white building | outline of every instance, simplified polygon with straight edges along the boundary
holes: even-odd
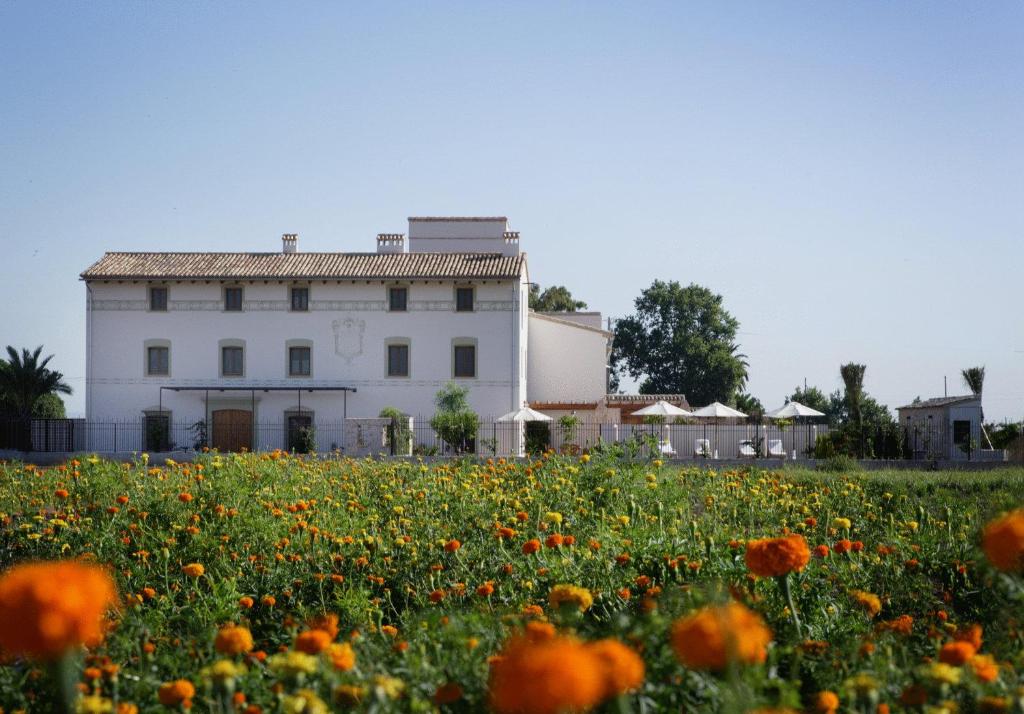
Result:
[[[222,449],[287,447],[288,431],[312,422],[344,424],[346,419],[376,417],[384,406],[424,419],[435,413],[434,396],[450,380],[468,387],[471,407],[484,418],[493,418],[529,403],[598,404],[604,399],[610,334],[602,329],[600,314],[541,315],[528,311],[529,275],[518,233],[509,231],[506,217],[408,219],[408,234],[379,234],[376,253],[302,253],[295,234],[285,234],[280,253],[109,252],[82,273],[87,289],[87,362],[86,409],[88,424],[131,420],[146,423],[146,430],[198,423],[209,426],[209,443]],[[319,449],[342,446],[348,435],[318,433]],[[110,435],[93,429],[91,448]],[[172,443],[182,447],[189,438],[173,430]],[[278,426],[261,432],[259,424]]]

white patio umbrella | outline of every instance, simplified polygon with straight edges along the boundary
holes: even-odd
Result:
[[[525,422],[548,422],[553,421],[552,417],[532,409],[524,405],[521,409],[506,414],[498,418],[496,422],[514,422],[520,424],[518,439],[519,442],[516,447],[517,456],[525,456]]]
[[[798,419],[808,417],[822,417],[826,415],[819,411],[795,401],[791,401],[781,407],[766,414],[765,417],[772,419]],[[794,455],[796,450],[795,443],[795,430],[794,428],[792,443]]]
[[[717,441],[718,431],[717,427],[719,419],[728,418],[746,418],[747,415],[716,401],[711,404],[696,410],[691,413],[692,417],[699,418],[703,420],[714,419],[716,428],[715,433],[715,450],[717,453],[718,439]],[[706,440],[706,422],[705,425],[704,437]]]
[[[663,400],[658,400],[652,404],[636,411],[632,412],[632,415],[640,416],[676,417],[691,416],[690,412],[674,405]],[[660,447],[660,452],[672,455],[674,452],[670,439],[670,429],[667,423],[664,427],[665,433],[665,438]]]

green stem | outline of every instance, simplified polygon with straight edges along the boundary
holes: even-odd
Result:
[[[76,704],[79,694],[77,687],[78,677],[78,652],[74,648],[64,653],[60,659],[52,663],[50,667],[51,676],[56,686],[57,695],[54,701],[54,714],[73,714],[76,710]]]
[[[799,638],[803,639],[801,623],[793,600],[789,578],[789,574],[777,577],[777,578],[784,595],[794,623]]]

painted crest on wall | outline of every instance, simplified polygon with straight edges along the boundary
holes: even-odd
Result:
[[[336,354],[343,358],[348,364],[355,358],[363,353],[363,337],[365,329],[365,321],[349,317],[331,322],[334,334]]]

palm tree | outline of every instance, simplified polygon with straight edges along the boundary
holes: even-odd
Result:
[[[981,399],[982,395],[985,377],[985,366],[978,366],[964,369],[960,372],[965,385],[969,388],[974,395]],[[991,450],[992,444],[984,424],[983,408],[981,411],[981,430]]]
[[[848,363],[840,366],[840,373],[845,385],[847,406],[852,420],[855,425],[858,443],[857,448],[858,458],[863,458],[863,417],[861,409],[863,394],[863,383],[866,365],[853,363]]]
[[[12,413],[16,421],[16,443],[22,450],[32,450],[30,425],[33,408],[40,397],[51,393],[71,394],[72,388],[63,381],[63,373],[46,368],[53,355],[41,359],[42,345],[31,352],[23,348],[20,354],[12,346],[7,346],[8,360],[0,360],[0,397]]]

